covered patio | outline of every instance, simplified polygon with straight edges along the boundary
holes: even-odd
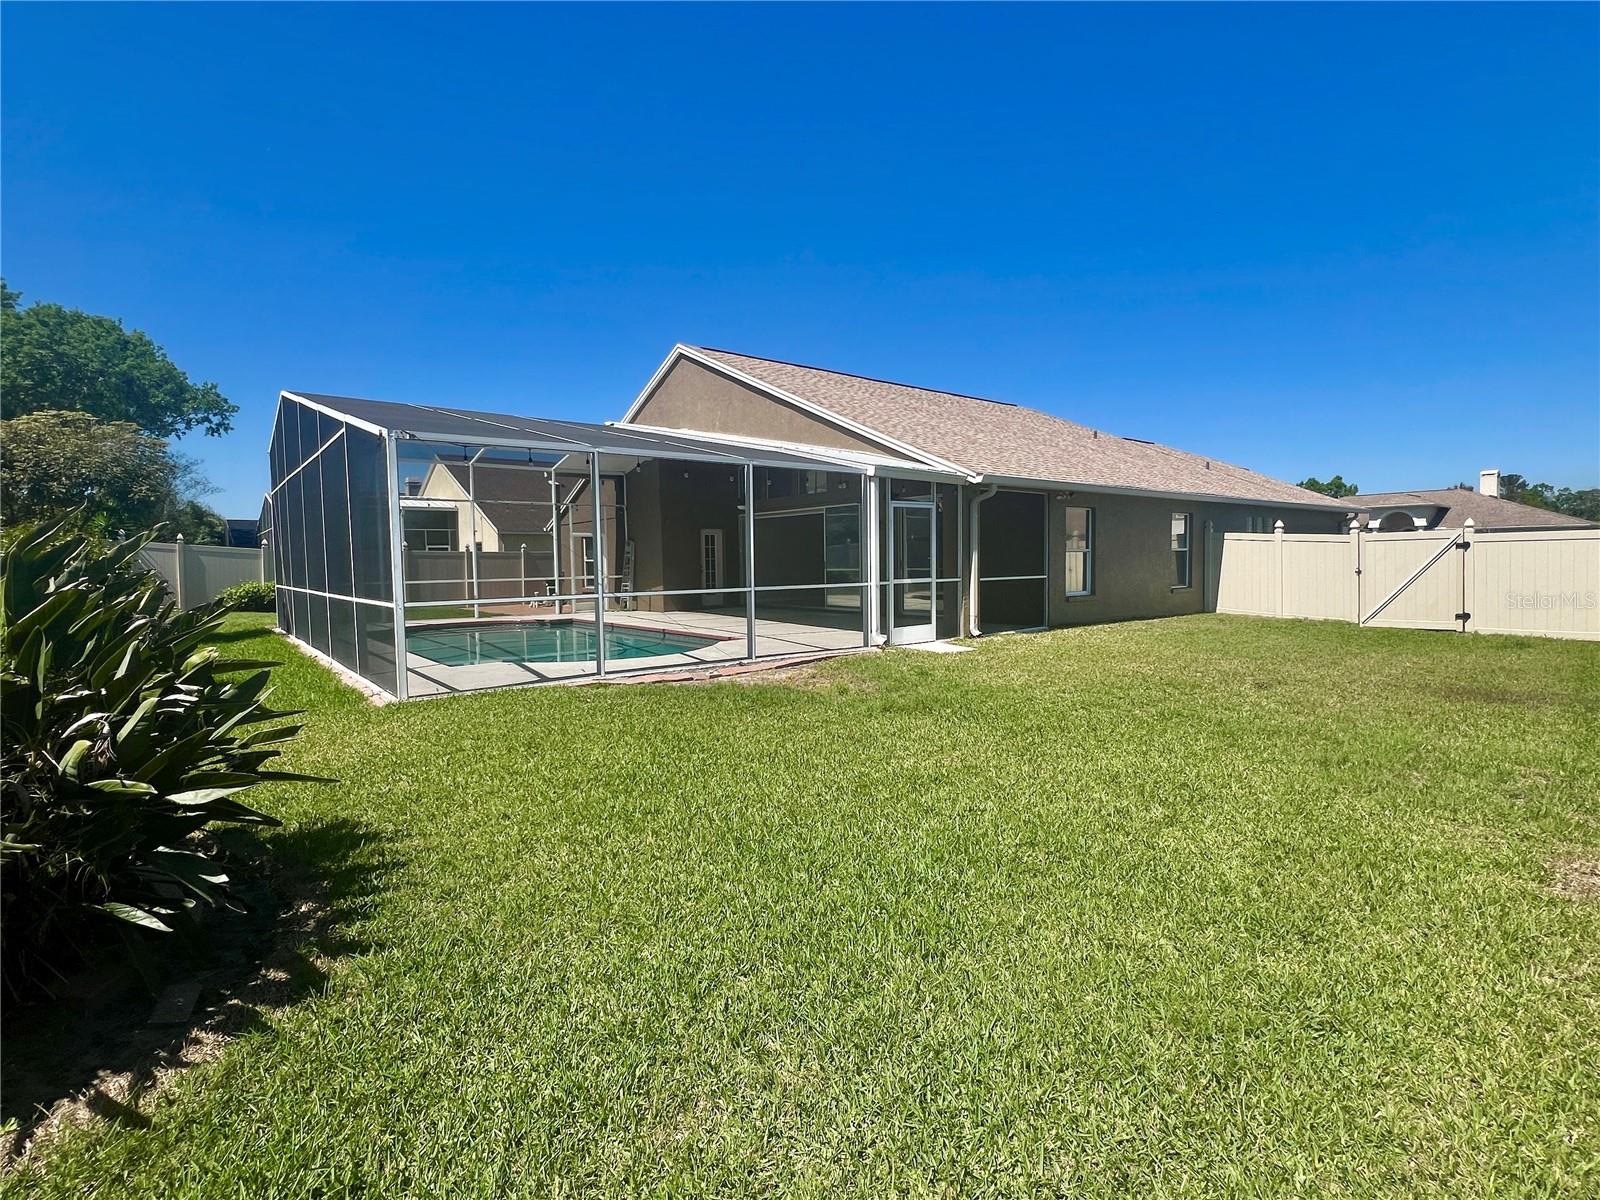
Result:
[[[272,438],[272,509],[279,623],[293,637],[397,698],[827,654],[876,645],[954,636],[960,631],[963,477],[908,460],[851,450],[481,413],[457,409],[284,392]]]

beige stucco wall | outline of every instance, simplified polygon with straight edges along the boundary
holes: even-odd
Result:
[[[456,545],[464,551],[472,545],[472,517],[466,492],[459,485],[449,471],[435,462],[429,468],[423,479],[418,498],[434,500],[447,500],[456,503],[455,513],[457,530]],[[479,538],[485,550],[496,550],[500,548],[491,527],[479,529]]]
[[[644,462],[627,477],[628,532],[635,545],[635,588],[680,590],[700,588],[700,538],[702,529],[722,530],[724,587],[744,587],[740,468],[727,465],[653,460]],[[704,608],[706,601],[700,596],[637,597],[636,607],[649,612]]]
[[[660,380],[632,421],[637,423],[677,429],[694,430],[881,453],[887,449],[841,429],[692,360],[679,359]]]
[[[1282,520],[1289,532],[1339,533],[1342,515],[1287,508],[1279,509],[1248,505],[1178,500],[1076,491],[1066,498],[1060,490],[1048,491],[1048,619],[1052,627],[1190,613],[1214,610],[1216,585],[1209,552],[1225,531],[1248,531],[1251,517]],[[1093,595],[1068,598],[1065,594],[1065,511],[1069,504],[1094,509]],[[1170,543],[1170,518],[1179,511],[1192,514],[1191,585],[1184,589],[1175,589]]]

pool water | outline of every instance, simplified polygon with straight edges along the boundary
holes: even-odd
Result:
[[[522,663],[595,661],[596,657],[595,625],[585,622],[533,622],[517,624],[431,627],[407,632],[408,651],[448,667],[498,662]],[[608,660],[638,658],[687,652],[715,644],[719,639],[666,631],[607,625],[605,643]]]

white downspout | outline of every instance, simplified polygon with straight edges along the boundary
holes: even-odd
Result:
[[[968,612],[969,616],[969,635],[975,637],[980,635],[979,622],[979,581],[980,542],[979,521],[981,503],[997,494],[999,488],[995,483],[986,486],[973,497],[968,507],[970,525],[968,542],[969,546],[969,572],[968,576],[969,594]]]

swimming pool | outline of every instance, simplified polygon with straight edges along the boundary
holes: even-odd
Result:
[[[462,666],[493,662],[516,663],[583,662],[596,660],[595,628],[592,622],[563,621],[428,627],[407,632],[408,651],[444,666]],[[607,660],[628,659],[683,653],[713,645],[720,639],[681,633],[607,624],[605,641]]]

